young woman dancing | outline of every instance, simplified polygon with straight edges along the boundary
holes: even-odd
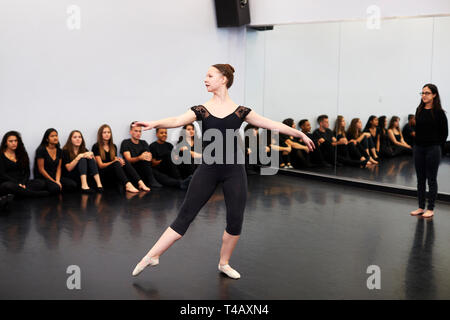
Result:
[[[156,266],[159,262],[159,257],[171,246],[184,235],[190,224],[214,192],[218,183],[223,182],[223,189],[226,207],[226,228],[223,234],[218,269],[233,279],[240,279],[240,274],[229,265],[230,258],[240,236],[247,194],[247,179],[245,169],[245,164],[227,163],[215,160],[211,164],[205,163],[205,151],[203,153],[203,161],[194,173],[177,217],[161,236],[155,244],[136,266],[132,273],[133,277],[142,272],[146,266]],[[311,150],[315,149],[313,142],[302,132],[278,122],[273,121],[257,114],[249,108],[235,104],[228,95],[228,90],[232,84],[234,69],[228,64],[215,64],[208,69],[204,82],[206,89],[214,95],[210,100],[202,105],[195,106],[180,116],[149,122],[136,122],[135,126],[142,126],[144,130],[156,128],[168,128],[179,127],[197,120],[202,122],[202,126],[204,151],[209,142],[204,139],[206,130],[212,129],[219,130],[225,140],[226,129],[238,130],[244,121],[259,127],[275,130],[288,135],[301,138]],[[234,150],[226,150],[227,145],[224,140],[222,148],[224,158],[227,153],[234,153],[235,159],[237,155],[237,148],[234,142]]]

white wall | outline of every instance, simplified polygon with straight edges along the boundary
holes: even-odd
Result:
[[[251,25],[270,25],[300,23],[311,22],[337,21],[357,19],[364,19],[373,14],[373,10],[369,13],[366,11],[369,7],[375,5],[379,7],[379,13],[381,18],[398,17],[414,17],[424,15],[429,15],[450,14],[450,1],[446,0],[430,0],[428,1],[418,0],[315,0],[252,0],[250,4]]]
[[[275,26],[273,31],[248,31],[248,53],[255,52],[256,57],[248,57],[252,62],[247,64],[247,81],[256,80],[263,72],[264,82],[258,89],[246,93],[246,101],[263,101],[265,115],[280,121],[291,116],[297,122],[303,118],[308,118],[315,129],[315,120],[319,114],[329,114],[331,127],[337,115],[342,114],[350,122],[351,118],[360,117],[364,124],[370,115],[400,116],[402,124],[406,122],[407,115],[414,112],[420,101],[419,93],[424,83],[434,82],[439,88],[444,109],[450,110],[450,63],[448,58],[450,54],[450,17],[424,18],[384,20],[378,30],[368,29],[364,21],[335,22],[285,25]]]
[[[46,128],[55,127],[60,132],[60,141],[64,144],[72,128],[81,130],[90,148],[95,141],[98,127],[105,122],[111,125],[116,145],[128,136],[128,124],[134,120],[154,120],[184,113],[192,105],[204,103],[210,97],[202,83],[209,66],[216,63],[230,63],[236,68],[235,81],[229,93],[237,103],[244,103],[245,63],[245,27],[237,28],[217,29],[214,2],[209,0],[159,2],[139,0],[122,1],[114,0],[1,0],[0,5],[0,136],[10,130],[17,130],[21,132],[27,149],[31,158]],[[66,9],[73,4],[81,8],[81,30],[69,30],[66,24],[69,16]],[[144,133],[143,138],[148,141],[154,139],[154,131]],[[168,131],[173,141],[178,130],[174,129]]]

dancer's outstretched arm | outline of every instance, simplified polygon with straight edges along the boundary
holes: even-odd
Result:
[[[276,130],[284,134],[291,136],[298,137],[306,144],[310,151],[313,151],[315,148],[313,141],[307,137],[304,133],[298,130],[288,126],[280,122],[274,121],[270,119],[264,117],[258,114],[253,110],[248,113],[245,119],[245,121],[257,127],[264,128],[271,130]]]
[[[155,128],[173,128],[180,127],[193,122],[196,120],[196,115],[192,110],[188,110],[188,111],[178,116],[174,117],[170,117],[154,121],[146,122],[139,121],[132,124],[135,126],[141,126],[145,130],[149,130]]]

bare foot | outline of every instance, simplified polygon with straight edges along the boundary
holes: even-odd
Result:
[[[376,161],[371,157],[370,156],[370,160],[369,158],[370,162],[372,162],[374,164],[380,164]]]
[[[426,212],[421,216],[424,218],[430,218],[434,215],[434,211],[432,210],[426,210]]]
[[[132,193],[139,193],[139,190],[135,188],[132,184],[128,185],[127,183],[126,187],[126,191]]]
[[[143,183],[139,183],[139,190],[146,191],[146,192],[152,190],[148,187],[142,182]]]
[[[412,211],[410,214],[413,216],[419,215],[424,213],[424,209],[419,208],[419,209]]]

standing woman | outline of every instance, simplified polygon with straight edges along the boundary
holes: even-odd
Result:
[[[77,185],[81,185],[81,192],[87,194],[95,192],[88,186],[87,176],[88,172],[93,177],[97,185],[97,191],[101,193],[103,189],[98,170],[93,153],[88,151],[85,146],[85,142],[81,132],[77,130],[73,130],[70,134],[66,143],[63,148],[62,157],[63,176],[67,177],[77,183]]]
[[[36,180],[29,180],[30,174],[30,167],[29,158],[21,137],[20,133],[13,131],[8,131],[3,137],[0,148],[0,195],[11,194],[27,197],[34,197],[45,196],[49,194],[48,192],[43,190],[45,186],[43,182]]]
[[[138,193],[140,191],[130,182],[130,178],[135,184],[137,184],[141,190],[148,191],[150,190],[140,178],[136,171],[128,162],[121,158],[117,157],[117,148],[113,141],[112,132],[110,126],[105,124],[98,129],[97,138],[97,142],[93,145],[92,150],[96,160],[99,171],[101,181],[119,182],[123,187],[124,185],[126,191],[134,193]]]
[[[226,163],[225,159],[221,159],[205,163],[205,152],[202,153],[203,161],[195,171],[176,219],[165,231],[155,244],[136,266],[132,273],[135,277],[148,265],[158,265],[160,256],[174,243],[182,237],[198,213],[215,191],[217,185],[222,181],[225,201],[227,211],[226,216],[227,225],[222,237],[222,244],[218,269],[233,279],[240,279],[240,274],[229,265],[230,258],[240,236],[247,194],[247,179],[244,164],[235,163],[238,151],[235,141],[233,144],[233,150],[228,151],[235,156],[234,163]],[[143,126],[145,130],[156,128],[170,128],[182,126],[196,120],[202,121],[203,143],[204,148],[211,142],[204,138],[206,130],[213,129],[215,133],[219,130],[225,140],[227,129],[238,130],[244,121],[259,127],[277,130],[286,135],[302,138],[312,151],[314,147],[312,141],[301,132],[295,129],[263,117],[257,114],[249,108],[238,105],[232,101],[228,94],[228,88],[232,85],[234,69],[228,64],[215,64],[208,69],[204,82],[208,92],[212,93],[213,97],[202,105],[194,106],[182,115],[149,122],[136,122],[136,126]],[[227,145],[224,140],[223,147],[223,156],[227,155]],[[241,149],[239,157],[244,157]]]
[[[442,108],[439,93],[437,87],[433,84],[427,84],[422,88],[421,97],[421,101],[416,111],[416,143],[414,146],[414,159],[417,177],[418,198],[419,208],[411,212],[411,215],[418,215],[422,214],[422,217],[428,218],[434,216],[434,207],[438,189],[437,178],[438,169],[441,158],[441,147],[446,141],[448,134],[448,124],[446,115]],[[429,188],[428,205],[425,213],[426,184],[427,179]]]
[[[62,150],[61,151],[58,135],[56,129],[51,128],[46,130],[39,146],[36,151],[34,170],[34,177],[44,183],[48,191],[52,194],[56,194],[62,191],[72,191],[76,189],[76,183],[69,179],[61,176]]]

